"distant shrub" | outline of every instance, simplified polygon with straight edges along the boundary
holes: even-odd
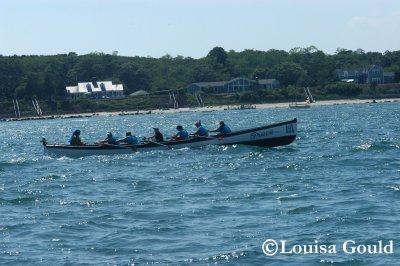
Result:
[[[347,96],[354,97],[359,95],[362,93],[362,89],[359,85],[351,83],[334,83],[327,85],[325,88],[327,93],[329,94],[333,94],[341,96]]]

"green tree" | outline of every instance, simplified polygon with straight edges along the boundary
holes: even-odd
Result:
[[[362,90],[357,84],[340,82],[338,83],[333,83],[326,86],[325,88],[328,94],[331,94],[341,96],[353,97],[357,96],[361,94]]]
[[[287,62],[288,63],[283,63],[278,66],[275,70],[275,76],[280,82],[282,86],[295,85],[300,81],[303,81],[308,79],[307,74],[305,71],[299,64]]]
[[[143,68],[136,64],[132,62],[128,62],[123,64],[119,67],[117,74],[118,76],[125,86],[125,93],[128,94],[138,90],[149,90],[150,88],[150,78],[148,73]]]
[[[225,50],[221,47],[215,47],[208,53],[207,58],[209,58],[214,62],[223,66],[226,66],[227,56],[227,54]]]

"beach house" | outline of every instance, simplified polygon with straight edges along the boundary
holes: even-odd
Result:
[[[195,94],[201,91],[205,92],[220,93],[230,93],[243,92],[253,88],[264,89],[272,89],[280,87],[280,82],[275,79],[259,79],[253,80],[245,78],[240,78],[240,77],[228,81],[206,82],[202,82],[194,83],[190,84],[187,89],[189,93]]]
[[[353,69],[335,69],[335,75],[342,81],[347,82],[351,82],[361,84],[370,84],[374,83],[379,84],[394,83],[395,72],[385,72],[382,66],[373,65],[365,68]]]
[[[74,99],[78,97],[84,96],[96,99],[111,98],[119,98],[124,97],[123,90],[123,84],[112,84],[112,81],[94,81],[92,82],[81,82],[76,86],[72,86],[66,87],[66,91],[70,98]]]

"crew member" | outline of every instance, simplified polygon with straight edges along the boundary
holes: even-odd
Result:
[[[220,134],[224,134],[231,133],[231,129],[223,122],[225,121],[220,121],[219,124],[220,124],[219,128],[218,128],[214,130],[209,130],[209,132],[220,132]]]
[[[118,143],[116,138],[117,137],[113,136],[112,132],[108,132],[107,135],[107,137],[102,141],[100,141],[100,143],[105,144],[116,144]]]
[[[154,135],[150,137],[143,139],[146,140],[152,140],[156,142],[163,142],[164,140],[163,135],[160,131],[159,128],[153,128],[154,132]]]
[[[197,126],[197,131],[192,134],[192,135],[197,136],[208,137],[208,132],[207,128],[202,125],[201,120],[198,120],[195,124],[196,128]]]
[[[80,131],[81,130],[77,129],[73,132],[73,134],[70,139],[70,145],[74,145],[78,146],[83,145],[85,144],[83,143],[80,137]]]
[[[121,139],[117,140],[117,142],[121,142],[126,143],[132,145],[139,145],[140,143],[136,136],[132,135],[132,133],[130,132],[126,132],[126,137]]]
[[[188,133],[183,127],[182,125],[178,125],[176,128],[178,132],[174,135],[170,138],[172,139],[175,140],[189,140],[190,138],[189,134]]]

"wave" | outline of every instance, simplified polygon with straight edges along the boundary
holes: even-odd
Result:
[[[61,175],[51,174],[49,175],[41,176],[37,178],[36,177],[36,181],[41,181],[56,180],[60,179],[65,178],[65,175]]]
[[[400,185],[391,185],[393,186],[389,186],[388,188],[395,192],[400,192]]]
[[[294,214],[312,213],[315,213],[317,208],[318,207],[314,205],[310,205],[308,206],[299,207],[289,210],[287,213],[291,215]]]
[[[12,155],[0,161],[0,171],[5,171],[3,170],[9,167],[13,167],[18,166],[18,167],[23,166],[28,166],[33,164],[37,164],[39,161],[43,160],[43,156],[39,156],[24,154],[18,154],[18,156]],[[50,158],[51,157],[47,158],[50,159]]]
[[[231,263],[235,262],[239,263],[239,260],[247,258],[249,258],[250,261],[254,260],[254,255],[256,255],[255,252],[245,251],[234,251],[230,252],[224,252],[220,253],[207,257],[199,259],[191,259],[186,260],[186,262],[196,262],[196,260],[199,262],[216,264],[220,262],[223,263]],[[261,252],[258,252],[258,255],[261,255]]]
[[[28,205],[36,202],[39,200],[38,197],[20,197],[18,198],[8,199],[0,198],[0,204],[3,205]]]
[[[299,201],[303,201],[307,199],[307,197],[305,196],[300,196],[297,194],[291,194],[293,195],[286,196],[282,196],[277,198],[277,200],[279,200],[281,202]]]
[[[339,266],[341,265],[350,266],[365,265],[366,261],[361,259],[348,259],[340,260],[340,261],[336,259],[321,259],[319,265],[335,265]]]
[[[384,151],[395,150],[400,149],[400,142],[390,141],[392,140],[381,140],[377,141],[370,141],[359,145],[354,147],[354,150],[367,151]]]

